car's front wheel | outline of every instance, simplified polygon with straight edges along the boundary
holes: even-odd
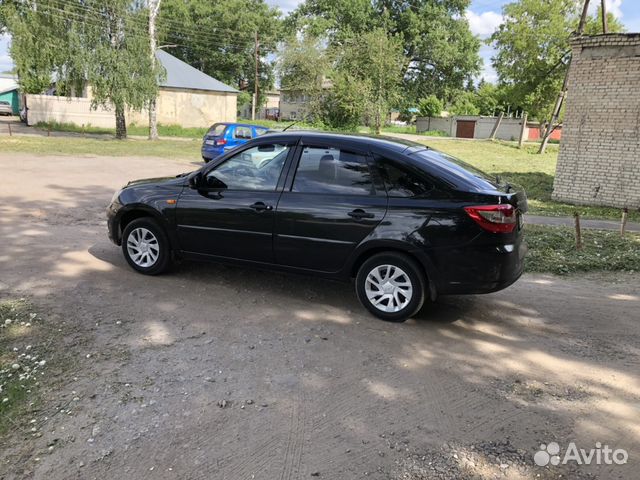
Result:
[[[385,321],[402,322],[414,315],[419,311],[425,301],[426,279],[419,265],[409,256],[396,252],[387,252],[374,255],[363,263],[358,271],[356,279],[356,292],[360,301],[372,314]]]
[[[164,231],[157,221],[152,218],[145,217],[134,220],[126,225],[123,233],[122,248],[125,257],[130,266],[139,272],[150,275],[155,275],[163,272],[169,267],[171,256],[169,241]]]

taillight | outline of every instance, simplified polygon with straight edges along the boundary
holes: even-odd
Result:
[[[472,219],[485,230],[494,233],[511,233],[515,229],[517,222],[517,218],[516,211],[512,205],[505,204],[499,205],[488,205],[464,207],[465,210]]]
[[[226,144],[227,143],[226,139],[219,139],[215,140],[215,145],[217,146],[221,146]]]

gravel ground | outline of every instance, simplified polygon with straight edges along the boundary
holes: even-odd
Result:
[[[408,323],[397,325],[375,320],[358,305],[351,285],[239,268],[183,263],[170,274],[150,278],[134,273],[107,238],[103,211],[114,190],[130,179],[177,173],[194,168],[192,164],[152,158],[40,157],[0,154],[0,299],[25,297],[34,305],[39,321],[60,327],[59,350],[64,352],[65,364],[46,366],[37,404],[28,417],[16,419],[16,428],[0,439],[0,479],[48,479],[134,478],[173,479],[373,479],[604,478],[636,478],[640,462],[640,275],[565,277],[527,275],[507,290],[492,295],[442,298]],[[532,459],[542,443],[557,442],[563,450],[572,442],[589,451],[597,442],[628,451],[627,465],[537,467]]]

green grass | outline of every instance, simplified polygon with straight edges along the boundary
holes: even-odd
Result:
[[[425,139],[423,143],[459,158],[490,174],[497,175],[512,183],[524,186],[529,200],[529,213],[552,216],[572,216],[575,210],[586,218],[621,220],[621,209],[605,207],[577,206],[553,201],[551,197],[559,147],[558,145],[549,145],[545,154],[537,155],[538,144],[527,144],[520,150],[515,142],[474,141],[453,139]],[[629,212],[629,221],[640,221],[640,211],[634,210]]]
[[[201,159],[200,153],[201,139],[195,139],[191,141],[177,140],[163,140],[153,141],[132,139],[126,140],[117,140],[109,138],[47,137],[26,137],[14,136],[12,137],[0,137],[0,151],[9,152],[28,153],[46,155],[61,155],[94,156],[98,155],[113,156],[148,156],[192,160],[197,161]]]
[[[555,227],[528,225],[525,228],[525,235],[529,248],[529,252],[526,259],[526,271],[531,272],[548,272],[561,275],[573,273],[596,271],[615,271],[636,272],[640,271],[640,234],[627,233],[623,238],[618,232],[612,231],[590,230],[582,229],[583,249],[578,252],[575,245],[575,233],[573,229],[568,227]]]
[[[98,127],[90,125],[80,126],[73,123],[43,122],[39,122],[35,127],[41,130],[47,131],[70,132],[75,133],[115,135],[115,128],[110,128]],[[209,129],[197,127],[187,128],[176,125],[166,125],[158,124],[158,132],[160,136],[201,139]],[[148,136],[149,130],[148,126],[142,125],[130,124],[127,128],[127,134],[135,136]]]
[[[415,125],[408,125],[404,126],[398,125],[391,125],[382,128],[382,133],[392,133],[409,134],[426,136],[443,137],[447,137],[449,136],[446,132],[438,130],[433,130],[417,133]],[[366,128],[368,132],[368,127],[361,127],[365,130]]]

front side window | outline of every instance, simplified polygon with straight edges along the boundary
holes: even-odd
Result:
[[[275,191],[277,183],[291,146],[282,144],[266,144],[253,147],[238,153],[213,169],[206,176],[207,187],[234,190]]]
[[[366,156],[331,147],[305,147],[301,156],[291,191],[305,193],[360,195],[370,195],[375,194],[370,171],[367,162]]]

